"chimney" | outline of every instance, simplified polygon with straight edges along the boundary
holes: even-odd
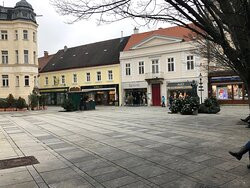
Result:
[[[47,58],[48,58],[49,54],[48,55],[48,51],[44,51],[44,57]]]
[[[134,29],[134,34],[138,34],[139,32],[139,30],[136,26]]]
[[[64,48],[64,52],[66,52],[68,48],[65,44]]]
[[[121,38],[123,38],[123,31],[121,31]]]

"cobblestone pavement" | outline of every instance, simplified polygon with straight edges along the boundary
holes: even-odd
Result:
[[[67,188],[82,187],[86,188],[95,187],[100,188],[104,187],[141,188],[155,187],[170,188],[206,188],[210,187],[231,188],[250,188],[250,171],[246,167],[248,160],[247,155],[241,161],[237,161],[228,154],[229,149],[237,149],[249,139],[250,131],[238,119],[247,115],[249,109],[245,106],[241,107],[223,107],[222,112],[217,115],[184,116],[176,114],[168,114],[166,108],[141,107],[99,107],[96,111],[74,112],[69,113],[58,112],[59,108],[50,108],[46,111],[36,112],[0,113],[0,159],[14,158],[20,156],[35,156],[40,163],[36,165],[0,170],[0,188],[60,187]]]

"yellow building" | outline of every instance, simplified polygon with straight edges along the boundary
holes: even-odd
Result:
[[[37,81],[38,71],[37,48],[37,28],[38,26],[35,19],[36,15],[33,10],[32,6],[24,0],[19,1],[14,8],[9,8],[0,6],[0,52],[1,56],[0,63],[0,98],[6,98],[9,94],[13,94],[15,98],[22,97],[27,100],[28,96],[36,85]]]
[[[97,105],[116,105],[121,104],[121,79],[119,59],[120,53],[124,48],[128,41],[129,37],[124,37],[85,45],[72,48],[65,47],[63,50],[59,50],[49,61],[45,67],[40,71],[39,86],[41,94],[47,95],[49,105],[58,105],[62,103],[66,95],[65,94],[70,91],[76,91],[82,93],[82,95],[94,100]]]

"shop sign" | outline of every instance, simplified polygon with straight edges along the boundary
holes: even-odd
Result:
[[[191,86],[191,82],[174,82],[176,83],[172,82],[174,83],[169,83],[168,82],[167,87],[180,87],[187,86]]]
[[[127,89],[130,88],[147,88],[147,83],[145,82],[146,83],[143,82],[139,83],[141,82],[137,82],[133,83],[123,83],[123,88]]]

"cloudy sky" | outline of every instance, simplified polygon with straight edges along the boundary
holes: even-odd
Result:
[[[121,37],[121,31],[123,31],[123,35],[126,36],[131,35],[135,26],[138,26],[134,22],[130,20],[126,20],[105,25],[98,26],[96,20],[82,21],[72,24],[68,24],[66,23],[69,18],[60,16],[57,14],[54,8],[49,2],[49,0],[27,0],[33,7],[37,15],[42,15],[41,17],[37,17],[37,21],[39,25],[38,32],[38,44],[39,56],[43,56],[43,52],[47,51],[51,54],[55,53],[66,45],[69,47],[72,47],[94,42],[115,38]],[[0,2],[4,1],[4,5],[7,7],[14,7],[19,0],[0,0]],[[140,27],[140,32],[155,29],[159,27],[165,27],[162,25],[158,25],[150,28],[146,27]]]

